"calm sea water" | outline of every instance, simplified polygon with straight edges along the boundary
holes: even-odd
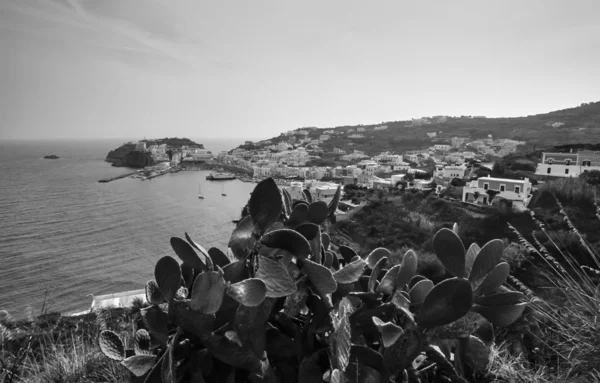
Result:
[[[224,251],[234,225],[231,220],[238,217],[254,186],[237,180],[213,182],[205,181],[206,172],[187,171],[166,175],[147,181],[126,178],[109,183],[97,183],[100,178],[121,174],[131,170],[112,167],[103,160],[107,152],[121,144],[121,140],[95,141],[0,142],[0,309],[6,309],[16,316],[21,316],[28,304],[39,310],[46,291],[55,310],[66,312],[87,309],[91,302],[91,294],[97,295],[142,288],[147,280],[152,278],[156,260],[165,255],[175,256],[168,241],[173,236],[184,237],[184,232],[190,233],[195,240],[207,248],[218,247]],[[215,152],[233,148],[238,142],[197,140]],[[45,154],[55,154],[61,157],[58,161],[41,159]],[[205,200],[196,198],[200,182]],[[221,197],[222,184],[227,194]]]

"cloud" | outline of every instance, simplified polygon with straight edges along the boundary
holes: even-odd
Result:
[[[108,57],[129,65],[141,65],[153,70],[152,64],[158,63],[160,67],[167,63],[176,64],[171,71],[196,71],[209,68],[220,67],[225,68],[230,65],[219,52],[212,51],[209,46],[186,39],[185,34],[175,28],[178,23],[168,11],[168,8],[157,2],[148,0],[143,2],[106,0],[100,1],[74,0],[58,0],[31,2],[9,1],[0,5],[7,11],[7,16],[0,16],[0,28],[32,38],[52,40],[61,44],[76,44],[82,49],[96,49],[99,54],[113,53]]]

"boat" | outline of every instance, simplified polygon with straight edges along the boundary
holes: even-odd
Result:
[[[199,184],[198,187],[198,198],[200,199],[204,199],[204,195],[202,193],[201,184]]]
[[[221,195],[224,196],[228,195],[225,193],[224,185],[225,186],[223,183],[222,187],[222,191]]]
[[[208,180],[214,181],[221,180],[232,180],[237,178],[234,174],[228,173],[217,173],[215,174],[211,173],[205,178]]]

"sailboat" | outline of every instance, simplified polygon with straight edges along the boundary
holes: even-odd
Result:
[[[224,196],[228,195],[226,194],[225,191],[224,185],[225,186],[223,183],[222,187],[222,191],[221,195]]]
[[[203,196],[202,191],[201,184],[198,184],[198,198],[200,199],[204,199],[204,194]]]

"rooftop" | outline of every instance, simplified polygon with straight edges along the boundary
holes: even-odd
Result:
[[[485,177],[481,177],[477,180],[485,179],[483,180],[491,180],[505,182],[510,182],[514,183],[517,182],[522,183],[529,182],[529,179],[520,180],[514,179],[498,178],[487,176]]]

